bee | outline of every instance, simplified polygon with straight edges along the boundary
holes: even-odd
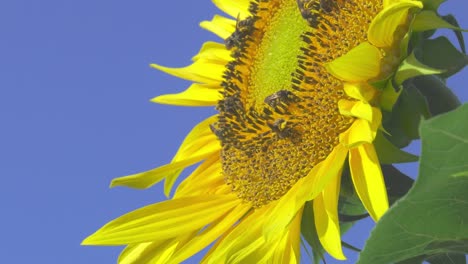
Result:
[[[333,8],[335,5],[336,4],[334,0],[320,0],[320,7],[324,12],[329,13],[333,10]]]
[[[209,125],[210,129],[216,136],[219,140],[224,141],[222,140],[226,137],[224,137],[224,134],[222,130],[218,128],[217,127],[218,124],[216,123]]]
[[[306,20],[309,25],[313,27],[317,27],[318,23],[318,17],[316,14],[317,10],[321,7],[319,5],[316,1],[312,0],[296,0],[297,2],[298,7],[302,17]]]
[[[286,90],[279,90],[279,91],[272,94],[268,96],[264,99],[264,102],[273,108],[275,108],[281,104],[288,104],[292,102],[297,102],[299,98],[290,91]]]
[[[294,129],[293,128],[289,126],[287,121],[281,118],[277,118],[272,124],[268,124],[268,125],[272,130],[273,132],[277,134],[279,138],[288,138],[293,136],[296,134]]]
[[[223,101],[224,111],[231,114],[239,114],[243,109],[243,105],[240,99],[241,98],[239,98],[235,96],[227,96]]]
[[[248,17],[243,20],[240,20],[239,15],[238,16],[236,22],[235,31],[229,37],[225,39],[225,45],[228,50],[232,49],[235,46],[240,46],[247,34],[251,33],[251,31],[255,28],[253,27],[255,20],[253,17]]]
[[[225,39],[225,43],[226,49],[230,50],[231,49],[235,46],[240,44],[242,40],[242,39],[238,31],[236,29],[236,31],[232,33],[229,37]]]

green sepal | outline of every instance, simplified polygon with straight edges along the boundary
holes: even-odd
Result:
[[[370,83],[372,86],[378,90],[382,91],[387,87],[388,83],[393,77],[394,76],[389,76],[389,77]]]
[[[428,10],[424,10],[417,14],[417,15],[413,21],[412,26],[411,26],[414,32],[419,32],[443,28],[453,29],[454,30],[467,32],[467,30],[462,29],[449,23],[439,16],[436,12]]]
[[[466,49],[465,44],[464,37],[461,31],[455,30],[453,30],[458,40],[462,52],[466,54]],[[456,27],[459,28],[459,24],[457,20],[453,15],[449,14],[450,15],[442,16],[442,17],[444,20]]]
[[[380,97],[379,100],[379,104],[382,109],[386,111],[391,112],[394,106],[397,101],[400,94],[402,90],[402,86],[401,85],[397,85],[393,82],[393,78],[391,80],[386,82],[385,85],[386,85],[382,92]]]
[[[412,85],[426,98],[431,116],[434,116],[451,111],[462,105],[458,98],[446,85],[444,81],[440,78],[436,76],[421,76],[415,78],[411,80]]]
[[[430,114],[426,99],[412,84],[410,79],[409,81],[405,82],[404,87],[401,91],[400,95],[391,112],[383,112],[383,128],[388,134],[386,135],[388,140],[394,145],[399,148],[406,147],[412,140],[420,138],[419,137],[418,127],[420,122],[423,118],[429,118]]]
[[[348,165],[346,164],[344,167],[341,178],[340,195],[338,210],[340,216],[358,216],[363,215],[367,213],[367,211],[360,200],[355,190],[354,185],[352,181]],[[348,229],[353,225],[349,225],[349,222],[343,222],[341,228],[346,230]]]
[[[422,148],[419,176],[410,191],[387,211],[376,225],[359,257],[358,264],[391,263],[412,259],[413,262],[406,261],[402,263],[420,263],[424,259],[436,261],[433,256],[439,256],[445,254],[468,254],[468,229],[466,225],[468,221],[468,177],[452,177],[468,169],[466,158],[468,154],[468,123],[463,121],[468,119],[468,103],[457,109],[424,122],[421,126]],[[460,259],[458,263],[465,263]]]
[[[425,10],[432,10],[436,11],[443,2],[448,1],[446,0],[421,0],[421,1],[423,4]]]
[[[457,49],[453,45],[447,38],[442,36],[434,39],[426,39],[413,51],[418,61],[423,64],[431,68],[444,70],[440,74],[440,76],[446,78],[451,76],[459,71],[465,67],[468,63],[468,56]]]
[[[383,131],[378,131],[377,135],[373,143],[379,158],[380,163],[385,164],[402,163],[413,162],[418,161],[419,157],[410,153],[404,151],[397,147],[386,138]]]
[[[321,244],[319,239],[315,225],[314,214],[312,202],[311,200],[304,205],[303,214],[301,222],[301,233],[304,240],[308,243],[312,250],[313,258],[313,264],[319,264],[322,259],[324,258],[325,250]]]
[[[431,67],[419,61],[413,51],[400,65],[395,75],[394,81],[397,85],[401,85],[405,81],[409,79],[417,76],[426,75],[440,74],[444,72],[444,70]]]

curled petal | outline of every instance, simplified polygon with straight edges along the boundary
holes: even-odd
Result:
[[[420,1],[404,0],[399,1],[395,1],[378,14],[373,20],[370,25],[368,31],[368,38],[369,42],[378,47],[392,47],[394,40],[394,33],[401,24],[405,23],[407,19],[408,11],[413,8],[420,9],[424,6]]]
[[[215,34],[221,38],[224,39],[228,38],[231,34],[235,31],[236,21],[228,18],[222,17],[224,16],[215,15],[211,21],[203,21],[200,23],[200,27],[209,31]]]
[[[313,201],[314,217],[317,234],[321,243],[327,252],[335,258],[341,260],[345,260],[346,258],[343,253],[341,245],[340,229],[338,217],[338,202],[341,173],[341,169],[338,174],[331,181],[324,190],[322,194],[318,195]]]
[[[382,55],[379,49],[367,42],[364,42],[354,48],[344,55],[327,64],[326,69],[337,78],[351,83],[362,82],[375,78],[380,74],[380,68]]]
[[[212,106],[217,105],[218,101],[222,99],[221,90],[223,90],[219,87],[210,87],[205,85],[197,84],[192,84],[188,89],[180,93],[174,94],[170,94],[160,95],[150,100],[156,103],[173,105],[186,106]]]
[[[240,20],[250,15],[249,11],[250,1],[248,0],[212,0],[215,5],[221,10],[230,15],[232,17],[236,19],[238,15]]]
[[[371,144],[363,144],[358,147],[350,150],[349,161],[349,165],[351,173],[351,177],[357,193],[363,204],[373,219],[376,221],[386,212],[389,206],[385,184],[378,158],[373,145]]]

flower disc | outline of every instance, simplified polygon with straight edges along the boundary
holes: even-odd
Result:
[[[328,73],[324,65],[346,53],[367,39],[367,30],[372,20],[382,8],[382,1],[338,1],[316,0],[312,1],[273,0],[252,2],[250,9],[251,16],[237,22],[236,30],[226,41],[226,46],[234,59],[228,63],[223,82],[223,99],[218,103],[219,121],[212,125],[212,129],[222,143],[222,164],[225,181],[240,198],[251,203],[256,207],[260,207],[283,196],[300,178],[307,176],[311,169],[326,158],[339,143],[339,135],[350,127],[355,118],[341,115],[338,108],[338,101],[348,98],[343,89],[343,82]]]

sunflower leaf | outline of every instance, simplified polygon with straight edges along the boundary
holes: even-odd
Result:
[[[437,13],[433,11],[426,10],[421,12],[416,16],[416,17],[413,23],[413,30],[417,32],[437,29],[442,28],[447,28],[460,31],[467,31],[465,30],[455,26],[441,18]]]
[[[453,30],[458,40],[462,52],[466,54],[466,50],[464,38],[462,32],[457,30]],[[456,27],[459,27],[459,24],[457,20],[453,15],[449,14],[450,15],[442,16],[442,17],[444,20]]]
[[[441,254],[433,256],[432,256],[426,259],[427,262],[431,264],[442,264],[451,263],[462,264],[466,264],[466,258],[464,254],[450,253],[443,253],[445,254]]]
[[[432,116],[434,116],[451,111],[455,109],[461,105],[461,104],[458,98],[446,85],[444,81],[440,78],[436,76],[421,76],[413,79],[412,83],[417,90],[425,97],[428,103],[429,111]]]
[[[436,69],[442,69],[441,76],[445,78],[451,76],[459,71],[468,64],[468,56],[456,49],[450,41],[445,37],[440,37],[433,39],[428,39],[424,40],[418,48],[414,52],[418,61],[427,66]]]
[[[468,221],[468,177],[459,177],[453,176],[463,174],[468,170],[468,132],[468,121],[468,103],[458,109],[423,122],[420,129],[422,141],[422,151],[419,176],[410,191],[392,207],[380,220],[371,234],[358,260],[358,264],[377,263],[393,263],[416,258],[436,261],[435,256],[442,256],[446,254],[468,254],[468,229],[466,225]],[[454,263],[465,263],[461,260]]]
[[[397,147],[400,148],[407,146],[412,140],[420,138],[418,128],[420,121],[424,118],[429,118],[430,114],[429,107],[426,99],[414,86],[411,79],[410,81],[405,82],[405,87],[401,92],[399,98],[394,107],[392,113],[385,113],[383,121],[383,128],[388,132],[387,139]]]
[[[413,77],[424,75],[441,74],[446,71],[442,68],[434,68],[424,62],[419,61],[418,56],[414,53],[418,51],[417,50],[412,53],[402,62],[395,75],[395,79],[396,84],[401,85],[405,81]]]

